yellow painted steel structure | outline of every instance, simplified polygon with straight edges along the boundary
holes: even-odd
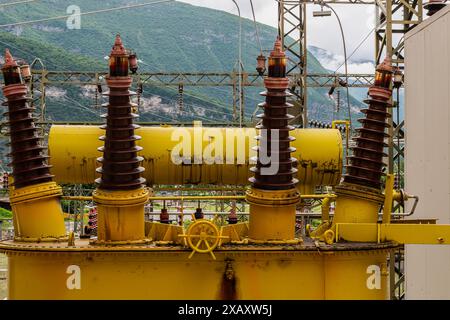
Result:
[[[139,154],[144,158],[142,165],[145,169],[143,176],[149,184],[174,185],[192,184],[237,185],[247,185],[250,174],[250,166],[249,157],[257,155],[251,148],[257,144],[254,138],[257,134],[255,128],[217,128],[195,127],[143,127],[135,131],[142,139],[136,143],[144,148]],[[342,140],[340,131],[336,129],[298,129],[291,132],[296,139],[290,144],[297,149],[292,155],[298,160],[298,188],[301,194],[314,194],[314,186],[333,186],[339,183],[342,171]],[[93,183],[98,176],[95,171],[98,165],[95,159],[101,155],[96,149],[103,144],[97,139],[103,132],[96,126],[65,126],[55,125],[50,128],[49,139],[49,149],[51,169],[58,183]],[[191,160],[191,164],[177,164],[172,161],[171,154],[174,149],[181,148],[179,144],[182,140],[189,146],[179,152],[184,158]],[[238,154],[237,150],[245,150],[245,154]],[[191,155],[187,156],[188,147]]]
[[[295,222],[296,206],[300,201],[300,195],[296,189],[286,190],[263,190],[251,187],[246,194],[246,199],[250,206],[249,233],[249,239],[263,241],[295,240]]]
[[[93,194],[93,199],[97,205],[98,217],[98,233],[97,240],[94,241],[95,244],[114,244],[145,243],[150,241],[145,238],[144,206],[148,199],[150,192],[148,188],[140,188],[140,189],[128,191],[109,191],[96,189]]]
[[[236,280],[235,297],[241,299],[386,299],[390,296],[386,257],[396,244],[366,245],[338,247],[306,245],[276,246],[260,246],[256,248],[244,245],[224,246],[215,250],[216,261],[208,254],[196,254],[189,260],[190,251],[180,246],[123,246],[109,247],[88,245],[87,240],[78,240],[75,247],[60,245],[47,246],[43,244],[31,248],[19,243],[3,242],[0,249],[7,252],[9,263],[9,299],[207,299],[224,299],[222,288],[228,285],[223,276],[227,268],[231,270],[232,278]]]
[[[378,219],[378,213],[381,205],[384,201],[384,195],[379,191],[375,189],[347,183],[343,183],[335,188],[337,196],[335,212],[333,223],[334,224],[345,222],[350,223],[376,223]]]
[[[10,199],[13,215],[15,239],[19,241],[37,242],[44,241],[52,241],[67,240],[63,214],[60,205],[59,198],[62,194],[62,189],[53,182],[48,182],[11,190]]]
[[[335,188],[335,194],[304,194],[315,186],[337,183],[342,163],[342,142],[338,130],[302,129],[295,132],[299,162],[299,178],[305,180],[301,188],[281,191],[248,189],[245,198],[250,205],[250,221],[220,226],[209,220],[193,218],[188,226],[144,221],[144,204],[149,200],[164,200],[172,197],[154,196],[150,190],[118,191],[95,190],[92,197],[77,197],[78,200],[94,200],[98,209],[98,238],[76,239],[72,233],[66,238],[58,201],[62,190],[54,184],[41,185],[25,190],[13,190],[11,196],[14,214],[14,223],[18,233],[13,241],[0,241],[0,251],[8,255],[8,299],[292,299],[388,299],[390,290],[388,260],[399,245],[409,243],[450,244],[450,225],[398,224],[390,223],[391,201],[406,194],[395,190],[390,176],[384,194],[374,189],[366,189],[349,184],[342,184]],[[244,165],[229,164],[172,164],[171,152],[178,142],[172,135],[196,136],[198,128],[158,128],[141,128],[137,133],[143,136],[141,143],[147,151],[142,152],[150,182],[163,184],[206,183],[238,184],[248,178],[248,154],[244,158]],[[55,174],[72,182],[92,182],[95,176],[99,129],[91,127],[72,127],[58,126],[50,132],[50,153]],[[308,197],[322,200],[322,224],[302,239],[295,235],[295,212],[300,200]],[[205,134],[208,138],[195,147],[195,141],[190,151],[179,154],[194,161],[208,149],[212,158],[229,155],[231,149],[214,152],[208,146],[224,133],[225,128],[217,128]],[[214,198],[232,200],[245,196],[181,196],[177,200]],[[329,207],[331,202],[336,202],[334,217],[330,217]],[[384,203],[383,223],[378,222],[378,213]],[[227,140],[224,145],[237,150],[237,144]],[[230,130],[236,140],[237,129]]]

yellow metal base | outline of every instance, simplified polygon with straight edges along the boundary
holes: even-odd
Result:
[[[93,192],[93,199],[97,204],[98,219],[97,224],[98,228],[97,239],[92,242],[95,244],[124,244],[131,243],[136,244],[150,242],[145,236],[144,205],[147,201],[150,193],[149,189],[145,188],[135,190],[127,191],[108,191],[97,189]]]
[[[242,222],[234,224],[229,224],[221,227],[221,232],[220,230],[221,235],[228,237],[225,239],[221,239],[221,241],[219,245],[223,243],[239,243],[243,241],[248,235],[249,227],[248,222]]]
[[[318,246],[312,244],[294,245],[262,246],[227,245],[215,250],[216,261],[207,254],[196,254],[189,260],[191,249],[178,246],[161,247],[152,245],[132,247],[89,246],[87,240],[76,240],[76,247],[58,246],[49,247],[39,243],[31,247],[11,242],[0,243],[0,251],[7,253],[9,263],[8,299],[175,299],[179,300],[196,299],[220,299],[231,298],[256,300],[263,299],[389,299],[389,283],[386,262],[389,251],[396,246],[391,244],[372,245]],[[223,275],[228,268],[231,280]]]
[[[358,224],[344,223],[336,225],[336,240],[338,241],[342,240],[356,242],[371,242],[378,243],[390,241],[394,241],[398,243],[407,244],[450,244],[450,225],[423,224],[399,223],[388,224],[376,223],[364,223]]]
[[[59,198],[62,194],[62,189],[54,182],[48,182],[22,188],[10,190],[10,198],[13,214],[15,237],[15,241],[40,242],[67,241],[64,219],[60,204]]]
[[[379,209],[384,200],[384,195],[379,190],[371,188],[365,188],[357,185],[347,184],[342,184],[334,188],[337,196],[336,205],[333,221],[333,225],[340,223],[373,223],[377,222]]]
[[[249,238],[254,240],[271,241],[283,241],[295,239],[295,223],[296,205],[300,200],[300,195],[296,189],[286,190],[263,190],[254,188],[250,188],[246,194],[246,200],[250,205],[249,228]]]
[[[169,224],[165,224],[157,222],[145,222],[145,232],[146,238],[150,239],[156,242],[156,244],[182,244],[183,240],[178,236],[183,233],[183,227],[178,225]]]

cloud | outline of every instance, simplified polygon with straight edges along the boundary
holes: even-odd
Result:
[[[60,100],[65,98],[67,94],[67,91],[64,89],[52,86],[48,86],[45,91],[48,98],[52,98],[56,100]]]
[[[375,9],[373,5],[332,5],[339,16],[343,27],[348,54],[352,52],[360,42],[371,31],[374,26],[375,20]],[[336,17],[332,16],[328,17],[312,17],[312,11],[320,10],[320,6],[310,4],[307,8],[307,37],[308,45],[314,45],[320,47],[336,54],[342,54],[342,39],[338,23]],[[256,18],[259,22],[270,25],[276,28],[278,23],[278,12],[276,0],[253,0]],[[178,0],[183,2],[219,10],[226,11],[233,14],[237,14],[237,10],[232,0]],[[374,36],[372,33],[358,51],[353,56],[354,59],[374,60]],[[242,17],[252,19],[251,9],[249,0],[236,0],[241,10]]]

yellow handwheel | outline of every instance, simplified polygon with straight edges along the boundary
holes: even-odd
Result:
[[[324,240],[325,242],[330,245],[334,243],[335,233],[331,230],[327,230],[324,234],[324,236],[323,234]]]
[[[188,228],[185,234],[178,236],[186,238],[188,246],[193,250],[189,256],[189,260],[196,252],[201,253],[210,253],[213,259],[217,259],[212,251],[216,248],[219,243],[219,239],[229,238],[226,236],[222,236],[219,231],[219,230],[215,224],[207,220],[199,219],[192,223]]]

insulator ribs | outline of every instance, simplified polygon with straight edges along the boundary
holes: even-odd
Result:
[[[40,144],[41,138],[38,134],[32,115],[33,108],[29,107],[30,98],[26,97],[26,86],[23,85],[23,93],[7,97],[7,102],[2,104],[8,106],[8,112],[4,113],[8,118],[10,140],[9,144],[12,151],[8,155],[12,160],[9,165],[12,167],[12,173],[14,180],[13,184],[15,188],[20,188],[41,183],[51,182],[53,177],[50,173],[50,167],[47,163],[48,156],[41,154],[45,147]]]
[[[375,188],[381,188],[381,178],[384,174],[383,169],[386,165],[383,161],[383,157],[387,156],[383,151],[387,145],[384,142],[385,137],[389,136],[384,132],[388,125],[385,120],[389,115],[386,110],[389,105],[387,101],[379,100],[371,98],[364,101],[369,105],[368,109],[361,110],[365,114],[365,118],[357,120],[363,124],[361,128],[356,129],[360,135],[352,139],[357,143],[354,147],[350,147],[353,151],[353,155],[348,157],[351,163],[347,166],[347,172],[344,176],[344,182],[352,183]]]
[[[107,110],[107,114],[102,116],[106,118],[106,124],[101,126],[101,129],[105,130],[106,134],[99,139],[104,141],[104,145],[98,149],[104,156],[97,159],[103,166],[97,170],[102,176],[95,181],[99,184],[99,188],[105,190],[131,190],[141,188],[145,181],[140,175],[145,169],[139,165],[143,158],[136,154],[143,149],[135,144],[141,138],[134,133],[139,126],[133,123],[133,119],[138,116],[130,112],[133,106],[130,102],[130,97],[136,93],[128,91],[128,87],[110,87],[110,92],[103,95],[109,96],[109,103],[103,105]]]
[[[296,150],[289,144],[296,139],[288,134],[295,128],[288,125],[288,121],[294,118],[293,116],[288,114],[287,109],[293,106],[285,101],[290,94],[284,90],[277,90],[269,88],[260,95],[266,96],[266,101],[258,106],[264,109],[264,113],[256,116],[262,120],[260,125],[255,127],[262,133],[255,138],[259,141],[259,146],[255,147],[258,153],[256,166],[250,169],[255,175],[249,180],[255,188],[270,190],[286,190],[294,188],[297,180],[292,177],[298,171],[294,167],[297,161],[290,154]],[[267,164],[261,162],[261,146],[266,146],[267,150],[267,154],[270,158],[270,162]],[[277,172],[271,175],[263,174],[261,170],[271,166],[278,166]],[[278,147],[272,151],[272,144],[275,138],[278,142]],[[277,130],[279,135],[277,140],[274,131]]]

